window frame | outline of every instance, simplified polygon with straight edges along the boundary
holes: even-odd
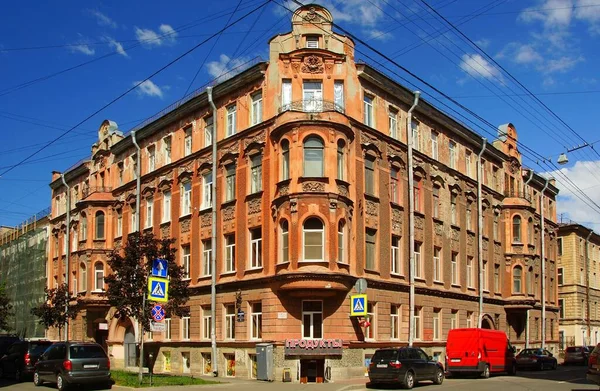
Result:
[[[102,262],[98,261],[94,263],[94,291],[92,292],[104,292],[104,280],[105,274],[104,265]],[[99,283],[99,279],[101,279],[100,287],[98,287]]]
[[[323,312],[323,300],[302,300],[301,307],[302,316],[301,327],[301,335],[303,339],[308,339],[312,340],[317,339],[323,339],[323,325],[324,321]],[[311,310],[305,309],[305,303],[320,303],[320,310]],[[310,320],[308,336],[305,332],[306,330],[305,323],[305,317],[308,316]],[[315,321],[315,315],[320,314],[320,330],[317,334],[314,330],[318,328],[318,318],[316,323]]]
[[[213,252],[212,245],[212,239],[201,240],[202,248],[202,276],[207,277],[212,275],[212,250]]]
[[[238,104],[234,103],[229,105],[225,107],[226,115],[226,138],[235,135],[237,130],[237,105]]]
[[[262,154],[256,154],[250,157],[250,194],[254,194],[259,192],[263,190],[262,165]]]
[[[212,184],[214,179],[211,171],[210,171],[202,175],[202,198],[201,209],[207,209],[212,208],[213,204],[212,195]]]
[[[312,177],[317,178],[322,178],[325,174],[325,145],[323,139],[316,135],[310,135],[303,140],[303,176],[310,178]],[[310,142],[315,142],[315,145],[309,145]],[[308,165],[307,162],[313,163]],[[315,158],[311,160],[311,156]]]
[[[251,269],[259,269],[263,267],[262,262],[262,227],[255,227],[250,229],[250,249]],[[260,234],[260,237],[255,237],[256,233]]]
[[[182,280],[189,280],[190,278],[191,253],[191,248],[189,244],[186,244],[181,246],[181,264],[183,268],[183,271]],[[186,254],[186,250],[187,248],[187,252]]]
[[[170,190],[168,190],[163,192],[162,197],[162,204],[161,223],[166,223],[171,221],[171,208],[172,194]]]
[[[236,271],[235,265],[236,265],[235,253],[236,247],[235,237],[235,233],[224,234],[225,254],[224,261],[225,265],[224,270],[225,273],[232,273]]]
[[[100,210],[95,212],[95,240],[105,240],[106,238],[106,216],[104,212]]]
[[[263,121],[263,101],[262,90],[259,90],[251,95],[251,126],[257,125]]]
[[[374,128],[374,105],[375,97],[369,94],[364,93],[363,100],[363,121],[365,125]]]
[[[250,315],[251,320],[250,325],[250,340],[262,340],[262,302],[256,302],[250,303],[251,314]]]
[[[153,226],[153,211],[154,201],[153,197],[147,197],[145,201],[146,201],[146,205],[145,212],[146,216],[144,227],[144,229],[152,228]]]
[[[303,245],[302,262],[325,262],[325,226],[322,220],[315,216],[310,216],[304,220],[302,227],[302,231]],[[307,247],[320,247],[320,254],[321,254],[319,258],[307,258]],[[307,234],[320,234],[320,244],[316,245],[307,245]],[[320,229],[306,228],[306,224],[312,221],[318,221],[321,227]]]

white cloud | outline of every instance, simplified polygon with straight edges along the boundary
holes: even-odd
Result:
[[[128,57],[128,55],[123,47],[123,45],[119,42],[109,37],[105,37],[105,38],[108,42],[110,47],[114,49],[117,53],[125,57]]]
[[[70,46],[71,51],[76,52],[82,53],[86,55],[94,55],[95,53],[95,49],[89,47],[88,45],[84,44],[79,44],[74,46]]]
[[[236,68],[248,61],[248,58],[240,58],[230,59],[230,57],[224,54],[221,54],[218,61],[213,61],[206,63],[207,71],[211,76],[219,81],[226,79],[233,75],[233,73],[237,73]]]
[[[136,39],[146,47],[159,46],[174,43],[178,34],[170,25],[166,24],[161,24],[159,27],[159,33],[151,29],[143,29],[136,26],[135,29]]]
[[[535,6],[526,8],[519,14],[518,19],[527,23],[538,21],[542,22],[546,28],[564,27],[569,26],[573,15],[572,0],[546,0]]]
[[[137,93],[141,96],[158,97],[162,99],[163,95],[162,89],[150,80],[146,80],[140,84],[137,88]],[[135,81],[132,85],[137,85],[141,81]]]
[[[542,84],[545,87],[551,87],[555,85],[556,84],[556,80],[552,77],[550,76],[548,76],[544,78]]]
[[[514,61],[521,64],[537,63],[543,60],[542,56],[530,45],[523,45],[517,48],[515,55]]]
[[[375,29],[370,29],[368,32],[369,39],[375,40],[386,41],[394,37],[390,32],[387,32]]]
[[[564,73],[571,69],[578,63],[583,61],[585,59],[581,56],[577,57],[578,58],[572,57],[564,56],[559,58],[550,60],[546,62],[546,63],[541,70],[546,73],[552,73],[557,72]]]
[[[475,42],[477,45],[484,49],[488,47],[490,44],[491,43],[489,39],[488,39],[482,38],[484,39],[476,40]]]
[[[600,213],[586,204],[592,203],[579,193],[579,196],[587,201],[585,202],[580,199],[574,194],[572,185],[563,179],[558,171],[567,176],[573,182],[598,205],[600,205],[600,180],[597,174],[600,168],[600,161],[577,161],[574,166],[547,173],[543,175],[556,178],[556,186],[560,189],[557,205],[557,212],[560,216],[561,212],[567,218],[588,226],[600,233]]]
[[[476,78],[493,79],[498,78],[496,79],[502,80],[502,76],[498,69],[496,68],[486,60],[482,56],[478,54],[469,55],[464,53],[460,66],[463,71],[472,76]]]
[[[383,0],[372,0],[368,3],[363,0],[298,0],[304,4],[319,4],[326,8],[330,11],[335,22],[346,22],[368,27],[375,26],[385,15],[381,9],[384,9],[385,3]],[[282,3],[288,9],[278,6],[274,8],[276,13],[280,15],[289,14],[288,8],[293,11],[297,9],[298,5],[293,0],[287,0]]]
[[[96,17],[96,18],[98,25],[103,26],[107,26],[112,28],[116,28],[118,27],[117,23],[110,18],[106,15],[97,10],[89,10],[90,14],[91,14]]]

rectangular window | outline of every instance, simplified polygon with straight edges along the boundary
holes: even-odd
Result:
[[[262,339],[262,304],[259,302],[251,304],[251,339]]]
[[[563,242],[562,238],[557,238],[558,256],[562,256],[563,252]]]
[[[374,174],[375,160],[368,156],[365,159],[365,193],[373,195],[375,190],[375,181]]]
[[[400,237],[393,235],[391,243],[391,274],[401,274],[402,270],[401,269],[401,264],[400,241]]]
[[[236,166],[233,164],[229,164],[231,165],[226,166],[226,184],[225,201],[231,201],[235,199],[236,179]]]
[[[365,268],[369,270],[375,270],[375,263],[376,241],[376,237],[377,231],[372,229],[366,229],[365,258]]]
[[[466,207],[466,229],[470,231],[473,231],[472,216],[472,202],[468,201]]]
[[[415,277],[419,278],[423,278],[423,269],[421,255],[421,243],[417,242],[414,242],[414,261],[415,273]]]
[[[163,142],[162,144],[163,148],[164,164],[170,164],[171,162],[171,138],[170,136],[163,138]]]
[[[285,79],[283,80],[282,81],[282,93],[281,97],[282,101],[282,111],[290,110],[291,109],[292,97],[292,84],[290,79]]]
[[[189,245],[186,245],[182,246],[182,262],[181,264],[183,268],[183,278],[185,279],[189,279],[190,277],[190,256],[191,254]]]
[[[233,136],[236,132],[236,111],[237,109],[235,104],[234,104],[227,107],[226,124],[226,137]]]
[[[459,327],[459,318],[458,311],[456,310],[452,310],[451,315],[451,322],[450,329],[455,329]]]
[[[411,122],[411,126],[413,142],[413,148],[417,150],[419,150],[421,145],[420,138],[419,124],[417,121],[413,120]]]
[[[338,224],[338,262],[343,263],[345,262],[345,225],[341,220]],[[288,233],[286,231],[286,244],[285,251],[288,251],[288,236],[287,238]]]
[[[166,190],[163,194],[162,216],[162,223],[170,222],[171,218],[171,192]]]
[[[255,155],[251,157],[251,194],[258,192],[262,190],[262,155]]]
[[[152,146],[147,148],[148,162],[148,172],[151,172],[155,170],[156,156],[155,152],[155,148],[156,147]]]
[[[459,285],[458,264],[458,253],[453,252],[451,256],[451,284],[454,285]]]
[[[473,312],[469,312],[468,310],[466,318],[466,327],[468,328],[472,328],[473,326]]]
[[[230,234],[225,236],[225,272],[231,272],[235,271],[235,234]]]
[[[202,270],[203,276],[208,276],[212,275],[211,272],[211,264],[212,248],[212,244],[211,240],[202,240],[203,257],[203,261]]]
[[[474,288],[473,284],[474,280],[473,275],[474,271],[473,264],[473,257],[468,256],[467,259],[466,263],[467,281],[467,287],[470,288]]]
[[[306,39],[306,48],[319,48],[319,37],[317,36],[307,36]]]
[[[439,340],[441,339],[442,329],[441,309],[434,309],[433,316],[433,339],[435,340]]]
[[[493,237],[495,241],[498,241],[499,236],[498,221],[498,215],[496,214],[494,214],[493,227]]]
[[[121,237],[123,232],[123,219],[122,212],[119,211],[117,217],[117,237]]]
[[[145,228],[149,228],[153,226],[153,198],[151,197],[146,199],[146,215]]]
[[[225,306],[225,338],[231,340],[235,339],[235,322],[236,316],[235,305],[231,304]]]
[[[184,130],[185,134],[184,139],[184,156],[189,156],[192,152],[192,127],[190,126]]]
[[[440,281],[442,280],[441,259],[441,248],[437,247],[434,247],[433,254],[433,277],[434,281]]]
[[[303,110],[306,112],[321,112],[323,108],[323,103],[322,82],[313,82],[305,81],[303,84]]]
[[[390,177],[390,193],[391,191],[390,197],[392,202],[398,204],[400,203],[400,188],[401,190],[400,181],[400,172],[398,168],[392,167]]]
[[[431,143],[432,157],[434,160],[438,160],[439,158],[438,145],[438,133],[432,130],[431,135]]]
[[[117,166],[118,170],[118,183],[119,185],[123,185],[124,181],[124,166],[122,162],[120,164],[119,162]]]
[[[340,80],[336,80],[334,83],[334,98],[335,110],[342,112],[343,112],[345,107],[344,100],[344,82]]]
[[[457,225],[457,198],[456,194],[452,193],[451,196],[450,214],[451,216],[451,224],[456,225]]]
[[[182,317],[181,320],[181,339],[184,340],[189,340],[190,338],[190,317],[188,316],[186,317]]]
[[[390,311],[390,324],[391,328],[390,333],[390,337],[392,340],[396,340],[400,338],[401,310],[401,306],[392,304]]]
[[[417,177],[415,177],[413,183],[414,208],[416,212],[422,212],[423,207],[422,203],[423,205],[421,194],[421,179]]]
[[[181,189],[181,216],[185,216],[186,215],[191,214],[191,181],[187,181],[182,184]]]
[[[365,340],[375,340],[376,320],[376,307],[374,303],[370,302],[367,305],[367,317],[369,320],[371,324],[366,330],[365,336]]]
[[[281,254],[280,258],[282,263],[285,263],[289,262],[289,237],[288,224],[286,221],[284,225],[280,225],[281,239]],[[339,234],[338,236],[338,241],[339,239]]]
[[[204,139],[204,147],[208,147],[208,146],[212,145],[213,133],[213,128],[214,124],[212,116],[205,118]]]
[[[210,307],[201,307],[202,311],[202,339],[207,340],[211,338],[211,321],[212,323],[211,312]]]
[[[171,318],[165,318],[165,340],[171,340]]]
[[[422,336],[422,307],[415,307],[414,312],[414,338],[417,340],[421,340]]]
[[[440,187],[436,185],[433,188],[432,192],[433,198],[433,217],[439,219],[440,217]]]
[[[561,267],[559,268],[557,268],[557,272],[558,284],[560,286],[562,286],[564,282],[563,277],[564,279],[563,268]]]
[[[212,173],[208,173],[202,176],[202,203],[201,207],[204,209],[212,207],[212,184],[213,182]]]
[[[564,299],[560,299],[558,300],[559,304],[559,316],[562,320],[565,316],[564,303]]]
[[[482,270],[482,287],[484,291],[488,291],[488,268],[487,261],[483,261]]]
[[[374,127],[373,106],[373,97],[369,96],[365,94],[364,97],[363,107],[364,115],[364,121],[365,125],[372,127]]]
[[[449,141],[449,167],[453,169],[456,169],[457,147],[456,143],[452,141]]]
[[[398,111],[390,108],[389,112],[388,112],[389,134],[393,139],[398,139],[398,121],[397,119],[398,115]]]
[[[251,121],[251,125],[255,125],[262,122],[263,114],[263,107],[262,92],[259,92],[252,95],[252,106]]]
[[[131,223],[130,232],[135,232],[138,230],[137,223],[137,217],[135,209],[133,208],[131,211]]]
[[[310,301],[306,300],[302,302],[302,337],[306,339],[321,339],[323,336],[323,301]]]
[[[251,268],[262,268],[262,232],[261,228],[255,228],[250,230],[251,241],[251,245],[250,250],[251,252],[250,256],[251,260]]]
[[[472,177],[472,155],[471,151],[466,151],[465,160],[465,174],[470,177]]]

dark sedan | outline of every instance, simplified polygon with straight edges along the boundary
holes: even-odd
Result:
[[[553,369],[553,370],[557,368],[557,360],[548,350],[537,348],[531,349],[525,349],[520,352],[516,357],[516,364],[519,369],[539,369],[537,370]]]
[[[442,384],[445,376],[443,368],[441,364],[433,359],[422,350],[418,348],[403,347],[401,348],[390,348],[378,349],[373,356],[368,371],[370,385],[383,384],[381,383],[401,385],[404,388],[411,389],[418,382],[425,380],[433,381],[434,384]]]

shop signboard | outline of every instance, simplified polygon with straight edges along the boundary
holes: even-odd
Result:
[[[342,355],[343,341],[342,339],[286,339],[285,343],[284,354],[288,356],[305,355]]]

